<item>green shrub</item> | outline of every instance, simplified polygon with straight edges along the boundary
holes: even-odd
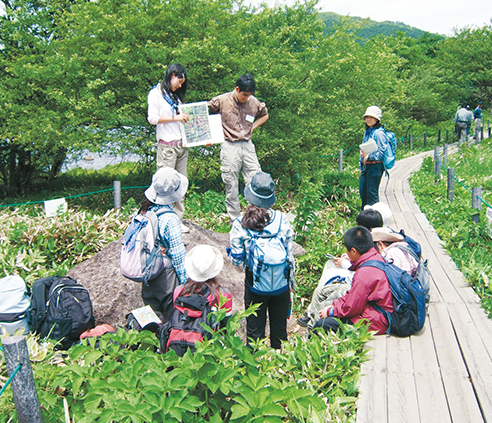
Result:
[[[360,364],[368,358],[364,344],[371,336],[364,324],[348,325],[338,334],[326,334],[322,331],[308,339],[295,336],[278,351],[268,348],[265,341],[256,342],[254,351],[247,347],[235,333],[239,328],[241,320],[254,311],[253,308],[235,315],[230,319],[226,328],[213,334],[211,339],[199,344],[194,355],[188,352],[180,358],[173,351],[157,355],[158,339],[147,330],[140,333],[118,329],[117,334],[105,334],[100,339],[90,338],[71,348],[66,354],[47,348],[46,358],[32,364],[44,421],[63,422],[64,409],[63,400],[67,400],[70,416],[79,423],[105,422],[296,422],[353,421],[360,373]],[[10,389],[0,397],[0,406],[6,419],[15,415]],[[5,374],[5,365],[1,361],[1,373]]]

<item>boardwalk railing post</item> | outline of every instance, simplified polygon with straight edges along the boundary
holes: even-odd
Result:
[[[472,221],[475,223],[479,223],[480,219],[481,201],[479,197],[483,196],[482,195],[482,188],[480,187],[476,187],[472,188],[472,207],[473,209],[477,209],[478,211],[477,213],[472,215]]]
[[[410,151],[414,150],[413,149],[413,136],[414,135],[410,134]]]
[[[435,146],[434,151],[434,175],[437,176],[439,175],[441,171],[440,167],[439,154],[440,147],[439,146]]]
[[[437,144],[440,144],[441,138],[441,131],[439,128],[437,138]]]
[[[447,166],[448,150],[448,144],[444,144],[443,149],[443,162],[444,166]]]
[[[9,377],[20,364],[20,368],[11,382],[13,397],[16,408],[18,421],[20,423],[42,423],[40,407],[33,376],[26,339],[25,337],[16,335],[2,339],[2,343],[4,350],[7,369]]]
[[[450,168],[448,169],[447,178],[447,195],[448,201],[452,202],[454,199],[454,180],[455,170],[454,168]]]
[[[485,127],[481,126],[480,131],[480,141],[484,140],[483,139],[484,128]]]
[[[488,137],[490,140],[491,136],[491,128],[489,125],[488,130]]]
[[[117,209],[117,210],[121,208],[121,182],[119,181],[114,181],[114,208]]]
[[[427,132],[424,132],[424,137],[423,142],[424,148],[427,144]]]
[[[343,150],[340,149],[339,152],[339,162],[338,171],[340,174],[343,170]]]
[[[449,139],[449,130],[446,130],[446,143],[448,143]]]

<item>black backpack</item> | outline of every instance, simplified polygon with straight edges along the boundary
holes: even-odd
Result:
[[[81,334],[95,326],[92,305],[88,291],[75,280],[67,276],[53,276],[39,279],[32,284],[32,291],[30,317],[31,330],[43,338],[47,337],[59,341],[61,349],[68,349],[73,344],[78,342]]]
[[[393,312],[389,312],[376,305],[372,306],[386,317],[389,326],[387,332],[402,337],[409,336],[421,330],[425,322],[425,318],[427,313],[428,291],[421,283],[417,277],[412,278],[408,273],[391,263],[383,262],[376,260],[369,260],[361,264],[360,268],[368,266],[377,268],[384,271],[389,282],[392,295],[393,307]]]
[[[189,348],[193,354],[195,351],[195,343],[211,338],[211,334],[202,327],[201,323],[208,325],[212,328],[215,326],[211,312],[211,307],[207,298],[210,293],[208,287],[204,286],[199,293],[190,295],[177,297],[174,303],[174,309],[169,321],[161,325],[159,333],[161,352],[166,352],[170,349],[174,350],[178,356],[183,356]]]

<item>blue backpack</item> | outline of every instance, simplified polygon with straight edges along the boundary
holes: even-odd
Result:
[[[410,249],[410,253],[414,255],[415,259],[420,262],[422,250],[420,243],[419,243],[408,235],[407,236],[402,228],[399,232],[393,230],[393,232],[403,236],[403,239],[407,244]]]
[[[272,221],[260,232],[248,231],[251,236],[248,258],[248,266],[252,274],[252,279],[250,288],[252,292],[261,295],[278,295],[286,291],[289,287],[289,279],[291,266],[288,256],[286,242],[278,236],[280,230],[282,215],[280,212],[274,212]]]
[[[381,127],[381,129],[384,133],[387,141],[385,150],[384,155],[382,160],[384,166],[386,170],[393,168],[396,160],[396,150],[398,141],[394,133],[386,130],[385,128]]]
[[[393,305],[393,312],[389,312],[378,306],[373,307],[385,316],[388,322],[388,334],[393,334],[402,337],[409,336],[421,330],[424,324],[427,311],[428,295],[428,287],[424,288],[418,278],[419,272],[417,272],[416,277],[412,278],[407,272],[390,263],[385,263],[375,260],[369,260],[361,265],[360,268],[368,266],[377,268],[384,271],[389,282],[392,295]]]

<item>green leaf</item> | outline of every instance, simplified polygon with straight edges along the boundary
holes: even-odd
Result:
[[[231,420],[235,420],[248,416],[251,410],[250,408],[239,404],[234,404],[231,409],[232,411]]]

